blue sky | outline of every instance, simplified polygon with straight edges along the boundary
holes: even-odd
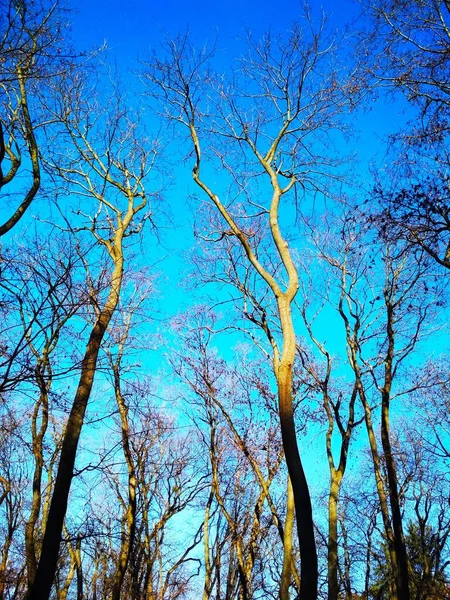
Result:
[[[218,32],[221,43],[233,46],[242,32],[249,28],[257,34],[269,28],[280,31],[298,18],[302,11],[302,2],[298,0],[277,5],[267,0],[258,2],[254,0],[212,1],[201,0],[190,3],[179,0],[170,0],[163,2],[137,0],[126,2],[99,0],[92,2],[88,0],[79,0],[76,4],[78,14],[74,15],[74,39],[93,45],[99,45],[105,40],[119,63],[131,61],[155,45],[161,37],[161,32],[172,34],[189,28],[195,40],[204,42]],[[337,28],[342,29],[360,13],[360,5],[352,0],[328,0],[320,5],[316,5],[314,12],[318,12],[321,5]]]
[[[145,59],[153,49],[157,50],[165,36],[171,36],[189,29],[193,40],[198,46],[216,39],[221,59],[227,69],[233,58],[245,49],[241,39],[249,28],[257,38],[268,29],[278,32],[287,31],[290,24],[302,15],[302,2],[278,4],[269,1],[197,2],[191,4],[177,0],[158,3],[140,0],[132,2],[78,0],[71,16],[74,46],[78,49],[92,49],[107,44],[109,61],[117,64],[118,70],[125,82],[133,80],[135,71],[139,68],[139,59]],[[161,226],[158,214],[155,219],[160,228],[162,245],[147,231],[140,248],[136,243],[134,260],[144,262],[155,277],[156,298],[151,300],[152,314],[140,331],[156,342],[146,351],[140,350],[139,362],[143,363],[142,373],[150,372],[154,378],[154,390],[170,397],[178,392],[175,379],[171,374],[169,391],[165,375],[169,369],[163,355],[172,351],[177,339],[171,329],[171,317],[184,310],[196,300],[195,296],[204,301],[210,290],[181,287],[180,281],[190,267],[185,255],[193,244],[193,212],[200,209],[201,203],[188,198],[193,193],[201,197],[191,178],[192,162],[184,164],[178,153],[168,159],[175,183],[164,193],[172,211],[177,229]],[[373,183],[367,167],[371,159],[382,169],[386,163],[385,142],[387,134],[402,129],[411,114],[400,101],[385,100],[381,93],[379,98],[366,102],[365,110],[348,118],[359,132],[349,140],[349,147],[358,151],[362,167],[355,167],[359,180],[364,182],[358,195],[362,201]],[[327,0],[323,5],[324,11],[330,15],[330,26],[343,34],[347,27],[349,37],[357,28],[352,24],[362,7],[354,0]],[[308,477],[317,485],[326,470],[323,451],[323,427],[318,425],[316,434],[308,438],[307,459]],[[319,337],[324,338],[335,354],[337,365],[345,350],[342,323],[331,323],[330,314],[335,308],[326,311],[318,321]],[[89,418],[97,417],[96,410],[106,410],[110,405],[100,403],[106,387],[103,379],[97,378],[97,392],[100,402],[91,402]],[[235,338],[230,336],[222,342],[221,353],[227,360],[232,353]],[[96,439],[98,432],[88,426],[83,433],[87,444]],[[30,210],[30,217],[46,203],[44,198],[42,204],[36,203]],[[219,195],[226,189],[218,177],[217,185]],[[224,296],[227,300],[233,292],[224,291]],[[320,12],[320,8],[315,4],[314,13]],[[136,362],[136,356],[131,356],[130,362]],[[218,309],[226,313],[227,306]],[[159,126],[155,120],[155,131]],[[362,432],[359,439],[365,438]]]
[[[129,2],[98,0],[94,2],[87,0],[79,0],[71,17],[74,43],[77,48],[90,49],[102,46],[106,42],[109,60],[117,65],[121,77],[126,78],[138,69],[139,60],[145,60],[153,50],[158,50],[164,38],[189,30],[192,40],[199,45],[213,43],[216,38],[220,57],[228,66],[232,59],[245,51],[244,34],[250,29],[256,38],[269,29],[275,32],[286,32],[293,22],[303,17],[303,2],[298,0],[277,5],[267,0],[236,0],[224,2],[202,0],[191,3],[174,0],[163,2],[136,0]],[[404,104],[398,102],[398,97],[395,105],[390,101],[369,102],[365,113],[358,116],[355,123],[364,141],[359,146],[360,157],[367,161],[373,159],[374,154],[379,154],[377,164],[382,167],[384,150],[381,143],[388,133],[396,131],[404,125],[407,119]],[[320,4],[311,1],[312,17],[319,17],[322,12],[329,18],[329,30],[337,32],[337,39],[344,35],[351,42],[358,27],[362,26],[363,8],[358,0],[326,0]]]
[[[218,38],[217,44],[224,61],[228,62],[228,50],[231,57],[239,54],[244,47],[240,42],[246,29],[251,28],[256,38],[269,28],[276,32],[286,31],[291,23],[302,15],[302,2],[286,3],[278,13],[275,4],[267,2],[198,2],[190,5],[179,0],[163,3],[152,3],[141,0],[128,3],[100,0],[93,3],[86,0],[80,0],[71,16],[74,46],[78,49],[98,48],[106,41],[109,52],[109,61],[117,63],[119,74],[127,80],[139,66],[138,58],[144,59],[152,49],[158,50],[164,35],[174,35],[189,28],[194,41],[199,45]],[[172,230],[161,229],[161,244],[151,237],[145,238],[142,245],[143,259],[156,277],[157,292],[154,306],[158,304],[158,299],[164,299],[164,314],[157,313],[149,328],[159,334],[171,344],[169,319],[192,304],[196,293],[202,301],[209,290],[195,290],[178,285],[189,268],[185,254],[193,244],[192,221],[192,207],[201,206],[188,197],[193,192],[200,196],[191,178],[192,164],[183,164],[179,156],[173,156],[171,168],[175,173],[175,184],[165,194],[178,225],[183,222],[184,228],[177,227],[175,237]],[[353,137],[351,143],[366,164],[377,154],[377,164],[383,166],[385,148],[383,140],[387,133],[401,127],[406,121],[404,106],[380,99],[350,118],[359,130],[359,138]],[[342,33],[348,25],[350,35],[356,28],[349,25],[360,11],[360,4],[351,0],[340,2],[329,0],[324,3],[324,11],[330,15],[330,26]],[[162,359],[158,353],[148,352],[144,360],[155,364],[153,369],[163,368],[157,361]],[[368,174],[362,194],[372,185]],[[337,335],[328,331],[326,340],[331,343],[330,336]],[[317,13],[321,10],[316,6],[313,11]],[[219,194],[223,192],[218,181]],[[152,371],[154,365],[146,364]]]
[[[278,8],[273,2],[263,1],[201,2],[189,3],[173,0],[162,2],[136,0],[128,3],[103,0],[79,0],[72,16],[75,47],[87,49],[99,47],[106,41],[109,60],[117,65],[120,76],[135,83],[134,72],[139,69],[139,59],[145,59],[152,50],[158,50],[165,36],[173,36],[188,29],[194,42],[200,45],[217,40],[217,47],[224,64],[245,50],[243,39],[246,30],[251,29],[256,38],[269,29],[278,32],[286,31],[292,22],[302,17],[302,1],[285,3]],[[185,309],[192,301],[193,290],[173,293],[174,281],[178,281],[186,268],[184,252],[192,243],[192,207],[196,203],[188,200],[190,194],[200,195],[191,178],[192,164],[184,164],[177,156],[170,166],[176,185],[168,189],[165,194],[178,227],[176,237],[162,230],[161,235],[162,244],[152,250],[152,263],[162,259],[161,278],[157,285],[162,297],[171,299],[169,310],[172,314]],[[362,161],[357,174],[363,184],[363,195],[372,187],[372,177],[368,170],[369,163],[373,162],[382,169],[386,162],[384,141],[388,133],[393,132],[403,127],[407,119],[404,105],[380,98],[366,103],[365,110],[351,115],[350,119],[357,133],[350,141],[348,148],[342,148],[345,154],[354,150]],[[345,33],[351,38],[360,22],[361,4],[353,0],[327,0],[320,5],[311,2],[313,15],[318,16],[322,10],[329,16],[330,29],[338,31],[337,38]],[[155,131],[160,126],[155,121]]]

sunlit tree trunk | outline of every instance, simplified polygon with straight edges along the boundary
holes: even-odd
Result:
[[[35,465],[33,477],[32,494],[33,492],[30,513],[25,528],[25,551],[27,567],[27,577],[29,587],[33,582],[35,577],[37,566],[37,559],[35,546],[36,526],[39,517],[41,506],[41,493],[42,475],[44,462],[43,451],[43,441],[48,425],[48,393],[49,383],[44,380],[43,373],[48,363],[44,355],[44,360],[36,366],[35,372],[40,392],[40,396],[33,412],[31,425],[32,431],[32,448]],[[41,420],[39,430],[38,429],[38,422],[39,412],[41,415]]]
[[[210,557],[210,544],[209,540],[210,514],[214,493],[212,489],[211,491],[206,504],[203,525],[203,540],[205,567],[205,578],[203,594],[203,600],[210,600],[212,589],[212,569]]]
[[[284,452],[293,489],[296,517],[301,559],[300,584],[300,599],[314,599],[317,595],[317,557],[314,532],[312,509],[308,486],[298,448],[293,409],[293,398],[292,394],[293,378],[293,369],[296,353],[296,343],[290,305],[297,290],[297,276],[292,264],[291,270],[292,278],[287,294],[278,298],[278,304],[283,336],[283,348],[279,362],[275,367],[278,390],[280,421]],[[285,259],[290,263],[290,257]],[[286,246],[284,252],[288,252]]]
[[[12,542],[13,533],[15,529],[10,526],[12,525],[8,525],[8,531],[5,539],[4,540],[0,563],[0,600],[4,599],[6,580],[6,572],[9,558],[9,554]]]
[[[36,38],[33,45],[35,49],[32,55],[24,58],[24,64],[20,64],[16,67],[19,95],[19,105],[22,115],[24,136],[30,159],[32,180],[31,184],[23,199],[14,212],[4,223],[0,224],[0,237],[8,233],[19,222],[34,199],[40,187],[41,179],[39,156],[39,150],[29,110],[29,104],[27,95],[26,84],[32,62],[36,59]],[[0,190],[15,178],[21,164],[21,157],[19,152],[15,151],[18,146],[13,134],[8,144],[5,140],[3,126],[0,119]],[[4,175],[2,169],[2,163],[6,155],[12,164],[10,170]],[[37,38],[37,34],[31,32],[31,35]],[[13,120],[18,118],[15,113]]]
[[[398,575],[398,559],[396,549],[393,542],[394,538],[389,513],[388,502],[382,472],[380,456],[378,450],[378,446],[372,422],[372,412],[368,402],[359,375],[358,378],[358,392],[363,406],[366,429],[368,434],[377,491],[384,528],[386,535],[391,566],[395,580]],[[359,373],[359,367],[356,372]]]
[[[123,256],[121,250],[123,230],[119,229],[115,239],[117,246],[112,255],[115,263],[110,282],[111,287],[108,298],[98,317],[90,336],[81,367],[81,374],[77,390],[69,417],[64,431],[60,458],[54,485],[53,493],[43,540],[41,554],[36,574],[28,595],[28,600],[45,600],[49,598],[58,559],[62,531],[67,508],[68,498],[73,477],[77,449],[86,410],[93,384],[100,346],[114,311],[118,303],[123,274]]]
[[[381,437],[385,461],[392,518],[392,525],[394,537],[393,542],[397,559],[397,569],[394,573],[398,597],[399,600],[410,600],[408,562],[403,530],[396,466],[390,439],[390,425],[389,421],[390,403],[390,398],[393,376],[393,361],[395,344],[394,321],[394,309],[386,292],[385,297],[387,316],[388,347],[385,362],[384,386],[381,390],[382,405],[381,410]]]
[[[293,541],[292,537],[295,519],[295,506],[292,485],[289,477],[288,476],[287,489],[286,516],[283,539],[283,563],[279,595],[280,600],[290,600],[289,588],[291,583],[293,558],[292,554],[293,550]]]
[[[329,525],[328,542],[328,600],[337,600],[339,591],[338,580],[338,513],[337,513],[339,493],[339,489],[342,478],[340,472],[334,471],[331,475],[328,509],[328,521]]]
[[[115,394],[121,420],[122,434],[122,446],[128,473],[128,503],[122,527],[121,544],[119,555],[119,560],[114,578],[112,594],[111,596],[112,600],[120,600],[122,586],[133,546],[135,534],[136,522],[136,470],[130,444],[130,430],[128,416],[128,408],[121,391],[120,372],[120,362],[123,351],[122,343],[119,349],[119,355],[113,366]]]

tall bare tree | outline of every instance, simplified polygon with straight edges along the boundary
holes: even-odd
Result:
[[[204,598],[209,598],[215,588],[220,594],[220,578],[216,573],[221,563],[236,564],[227,572],[225,596],[252,599],[259,588],[270,589],[273,584],[263,573],[264,553],[283,555],[281,579],[285,578],[283,594],[287,594],[293,576],[298,589],[299,579],[294,560],[292,543],[293,507],[292,489],[289,495],[288,508],[285,521],[273,496],[270,486],[278,479],[283,452],[274,419],[275,411],[264,416],[255,397],[254,382],[248,381],[250,373],[241,373],[216,355],[212,347],[215,317],[211,312],[200,307],[183,316],[182,340],[184,348],[173,361],[175,371],[190,387],[194,395],[192,402],[195,411],[191,417],[198,429],[209,456],[208,465],[210,472],[210,493],[206,506],[204,524],[205,568],[206,572]],[[221,544],[217,539],[211,549],[208,536],[215,528],[213,514],[217,514],[216,523],[223,517],[226,527]],[[267,547],[269,532],[267,521],[266,505],[269,512],[271,522],[276,527],[279,538],[272,541],[273,548]],[[246,417],[247,413],[253,414],[252,420]],[[261,376],[258,387],[263,388]]]
[[[408,120],[392,138],[394,142],[391,152],[392,160],[387,174],[380,173],[374,196],[381,201],[382,211],[376,218],[383,236],[390,239],[406,238],[412,246],[422,248],[441,266],[450,269],[450,223],[448,167],[450,163],[449,144],[450,88],[448,84],[450,69],[449,53],[450,47],[450,6],[446,0],[429,0],[406,2],[399,0],[376,0],[364,3],[371,24],[365,36],[364,51],[368,71],[382,87],[394,93],[394,98],[398,98],[398,93],[405,96],[410,108],[406,113]]]
[[[36,129],[42,119],[43,107],[39,97],[43,94],[49,78],[57,76],[59,70],[70,63],[67,47],[63,52],[65,15],[58,2],[49,3],[44,0],[33,3],[3,0],[0,4],[0,73],[2,96],[0,107],[0,189],[4,195],[7,189],[12,189],[11,196],[14,207],[11,214],[0,225],[0,236],[5,235],[19,222],[38,193],[41,183],[41,169]],[[21,180],[23,175],[27,182],[23,187]]]
[[[94,380],[99,352],[103,339],[119,301],[124,271],[124,239],[141,228],[143,220],[138,215],[147,205],[145,182],[153,163],[154,149],[141,144],[136,137],[136,124],[128,118],[126,111],[117,104],[112,107],[105,120],[101,120],[101,112],[83,88],[78,74],[72,73],[65,81],[65,97],[57,96],[53,106],[54,118],[59,124],[57,132],[59,143],[48,163],[48,168],[64,181],[70,190],[98,205],[91,214],[81,211],[87,223],[83,228],[91,233],[110,258],[111,266],[106,278],[104,290],[90,289],[95,319],[81,364],[80,378],[69,416],[65,426],[60,457],[36,575],[29,589],[28,598],[33,599],[49,598],[56,570],[62,531],[73,476],[78,444]],[[72,109],[76,101],[77,111]]]
[[[259,43],[249,37],[248,54],[237,66],[234,79],[226,83],[213,75],[208,64],[211,57],[207,50],[196,51],[185,36],[167,43],[167,60],[154,57],[145,75],[152,93],[160,97],[164,112],[174,125],[185,127],[194,158],[193,180],[221,217],[222,223],[213,236],[216,241],[229,241],[244,258],[263,292],[264,303],[274,302],[280,337],[270,336],[274,375],[277,381],[280,423],[286,460],[294,494],[301,559],[301,599],[314,599],[317,594],[317,559],[310,494],[298,446],[293,409],[293,370],[296,357],[296,339],[291,306],[298,290],[298,267],[287,241],[282,207],[290,215],[286,200],[290,195],[295,200],[326,187],[328,175],[337,162],[330,157],[329,147],[332,130],[337,127],[338,117],[347,98],[331,65],[335,41],[326,37],[323,22],[315,29],[308,13],[302,22],[294,26],[287,39],[266,34]],[[216,183],[209,171],[212,166],[221,170],[225,182]],[[270,290],[268,297],[263,290]]]

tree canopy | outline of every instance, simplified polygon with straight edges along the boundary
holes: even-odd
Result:
[[[216,600],[300,599],[444,600],[450,593],[450,418],[448,320],[448,276],[450,264],[448,90],[450,6],[444,0],[347,2],[348,14],[321,13],[308,5],[277,23],[254,8],[253,27],[242,27],[231,14],[221,14],[224,26],[210,35],[205,14],[188,28],[183,10],[171,16],[180,32],[148,34],[144,45],[140,28],[125,52],[96,43],[115,21],[125,45],[131,25],[155,27],[150,14],[121,5],[84,38],[78,33],[86,9],[46,0],[0,0],[0,238],[0,599]]]

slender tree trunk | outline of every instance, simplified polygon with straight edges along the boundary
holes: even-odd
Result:
[[[343,517],[341,521],[341,526],[343,538],[344,569],[344,578],[345,600],[352,600],[351,579],[350,573],[351,563],[350,553],[348,545],[348,535],[347,530],[345,526],[345,520]]]
[[[236,596],[235,590],[237,581],[235,563],[235,546],[232,544],[230,544],[229,559],[227,572],[225,594],[225,600],[230,600],[235,598]],[[227,531],[230,531],[229,527]]]
[[[299,600],[315,600],[317,596],[318,568],[311,501],[308,486],[300,456],[297,441],[293,411],[292,385],[293,381],[293,368],[296,352],[296,343],[289,302],[284,296],[278,299],[279,311],[283,335],[283,350],[276,374],[278,388],[279,410],[283,446],[289,474],[293,489],[297,527],[300,549],[301,563]]]
[[[130,435],[128,417],[128,409],[121,391],[119,367],[118,362],[114,366],[114,375],[116,402],[118,406],[121,419],[122,431],[122,445],[128,472],[128,504],[123,526],[119,561],[114,578],[113,589],[111,596],[112,600],[120,600],[121,591],[126,571],[133,546],[135,533],[136,521],[136,470],[130,446]]]
[[[249,594],[249,598],[253,598],[253,583],[252,579],[255,562],[255,558],[257,554],[259,546],[259,542],[261,522],[261,515],[266,496],[264,490],[261,489],[254,507],[253,514],[253,520],[248,543],[245,548],[246,558],[244,559],[245,569],[245,576],[248,583]]]
[[[382,415],[381,435],[389,487],[389,495],[392,517],[393,541],[398,562],[398,567],[395,579],[398,597],[398,600],[410,600],[409,583],[408,563],[403,531],[401,509],[399,500],[397,474],[389,437],[389,421],[388,408],[385,403],[390,401],[383,400]]]
[[[123,274],[123,256],[117,245],[114,252],[115,264],[111,279],[111,286],[108,298],[96,321],[90,336],[82,363],[80,379],[70,415],[64,432],[60,459],[47,521],[40,558],[34,581],[28,593],[27,600],[48,600],[56,571],[63,527],[73,475],[77,449],[86,410],[93,384],[101,343],[118,302]]]
[[[338,515],[337,513],[341,475],[338,471],[334,470],[331,474],[331,481],[328,506],[328,550],[327,554],[328,558],[328,600],[337,600],[339,591],[338,578]]]
[[[373,519],[369,525],[368,533],[367,538],[366,559],[365,576],[364,581],[365,579],[365,584],[364,588],[367,599],[369,596],[369,592],[371,576],[372,556],[372,534],[376,523],[376,519]]]
[[[72,547],[69,541],[70,566],[65,580],[63,585],[61,589],[57,595],[57,600],[66,600],[68,595],[69,589],[74,577],[77,567],[77,558],[76,551]],[[68,537],[68,533],[64,525],[64,534]]]
[[[82,539],[78,538],[76,544],[74,552],[75,554],[76,563],[77,585],[77,600],[83,600],[84,596],[83,595],[83,576],[81,556],[81,540]]]
[[[395,579],[398,597],[399,600],[410,600],[408,562],[406,548],[403,531],[401,510],[399,497],[397,472],[390,439],[390,425],[389,421],[390,395],[392,384],[392,368],[394,352],[394,336],[393,323],[394,315],[392,305],[386,297],[387,316],[388,350],[385,365],[385,377],[384,386],[381,392],[382,400],[381,438],[385,460],[392,517],[392,524],[394,536],[393,541],[398,562],[398,567]]]
[[[99,560],[95,559],[94,564],[94,572],[92,578],[92,600],[97,600],[97,591],[98,571],[98,561]]]
[[[43,371],[48,363],[48,358],[46,357],[37,364],[35,371],[37,380],[40,390],[39,400],[36,404],[33,414],[31,427],[32,431],[32,448],[35,465],[33,477],[32,492],[32,500],[30,512],[25,528],[25,552],[27,571],[28,586],[31,586],[34,580],[37,568],[37,561],[35,543],[35,530],[41,508],[41,490],[43,466],[44,462],[43,455],[43,441],[48,425],[48,392],[49,384],[46,383],[43,375]],[[37,425],[40,411],[41,413],[41,424],[38,431]]]
[[[343,295],[341,298],[340,313],[343,319],[345,325],[348,348],[348,355],[351,367],[354,373],[355,379],[355,388],[360,399],[364,412],[364,419],[368,436],[377,491],[382,519],[388,547],[391,568],[394,580],[397,580],[398,574],[398,560],[391,523],[385,487],[381,466],[381,460],[378,450],[378,446],[372,423],[372,411],[367,399],[364,389],[360,367],[358,360],[358,335],[360,327],[360,320],[356,317],[353,333],[351,331],[349,320],[342,308]],[[396,600],[395,596],[391,600]]]
[[[379,456],[375,434],[373,428],[371,411],[363,392],[361,397],[365,413],[365,421],[368,434],[377,489],[383,523],[388,545],[389,554],[394,580],[397,581],[398,575],[398,560],[396,548],[394,544],[394,535],[391,524],[389,514],[387,497],[383,481],[380,456]]]
[[[4,223],[0,225],[0,237],[9,232],[19,221],[23,216],[35,197],[40,187],[41,181],[39,158],[39,152],[29,111],[26,88],[27,70],[19,66],[17,69],[17,75],[20,93],[20,102],[23,118],[25,134],[25,140],[28,148],[32,171],[33,182],[22,202],[11,217]],[[5,152],[3,132],[3,128],[0,125],[0,190],[4,182],[3,176],[1,170],[1,162]]]
[[[209,600],[212,591],[211,584],[211,577],[212,573],[210,557],[209,538],[209,520],[211,507],[214,496],[213,490],[211,490],[206,506],[203,527],[203,540],[204,548],[205,570],[205,579],[203,595],[203,600]]]
[[[339,570],[338,539],[338,511],[340,491],[347,464],[347,458],[351,436],[354,425],[354,405],[357,395],[357,390],[355,385],[350,401],[349,412],[349,416],[346,430],[343,429],[342,423],[336,414],[342,439],[341,444],[339,464],[337,468],[334,465],[332,449],[333,421],[328,394],[325,403],[329,420],[329,427],[327,433],[327,452],[330,474],[330,487],[328,503],[328,600],[338,600],[339,594],[339,580],[338,576]],[[349,576],[348,570],[346,568],[346,596],[350,593]],[[344,557],[347,550],[346,545],[344,545]]]
[[[11,546],[12,540],[12,532],[9,530],[7,539],[5,541],[0,564],[0,600],[4,600],[5,586],[5,582],[6,568],[8,563],[9,551]]]
[[[289,587],[291,583],[293,558],[292,554],[293,548],[293,541],[292,537],[295,518],[295,507],[293,490],[290,478],[288,476],[287,488],[286,518],[283,539],[283,564],[279,596],[280,600],[290,600]]]

